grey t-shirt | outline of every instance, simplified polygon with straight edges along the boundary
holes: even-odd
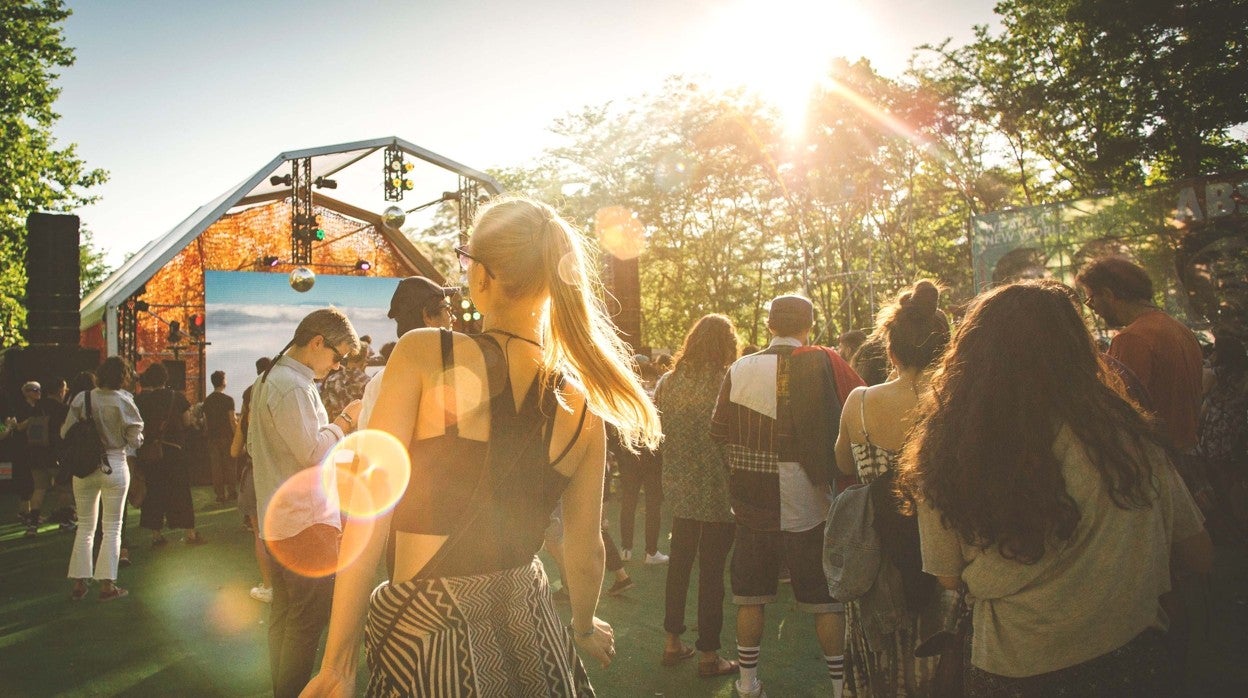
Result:
[[[1150,508],[1122,509],[1112,502],[1097,471],[1068,428],[1061,429],[1053,447],[1062,463],[1067,490],[1082,516],[1071,541],[1051,541],[1046,554],[1031,566],[1003,558],[994,546],[986,550],[963,543],[955,532],[943,526],[938,510],[920,502],[918,515],[925,572],[939,576],[960,576],[967,585],[973,616],[972,664],[986,671],[1009,677],[1032,676],[1085,662],[1122,646],[1149,627],[1165,630],[1168,623],[1157,598],[1170,589],[1170,556],[1172,543],[1199,534],[1204,522],[1187,489],[1160,449],[1148,450],[1157,497]]]

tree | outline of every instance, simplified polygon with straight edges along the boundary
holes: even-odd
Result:
[[[19,343],[25,324],[25,312],[21,300],[25,289],[24,258],[26,246],[25,216],[32,211],[67,212],[94,200],[86,191],[106,181],[107,174],[101,169],[88,169],[72,144],[60,148],[50,132],[60,116],[52,109],[60,90],[54,84],[60,68],[67,68],[74,63],[73,50],[65,46],[61,26],[70,13],[60,0],[9,0],[0,4],[0,168],[0,282],[0,344],[9,345]]]
[[[1189,0],[1181,3],[1141,0],[1125,7],[1096,0],[1005,0],[995,7],[1004,28],[998,35],[978,26],[974,43],[959,49],[939,48],[942,54],[963,72],[981,99],[978,117],[996,128],[1020,150],[1041,155],[1074,195],[1084,195],[1157,181],[1239,169],[1248,161],[1248,144],[1231,136],[1231,129],[1248,121],[1248,102],[1241,87],[1248,81],[1248,4],[1241,0]]]

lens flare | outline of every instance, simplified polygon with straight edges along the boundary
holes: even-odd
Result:
[[[646,244],[643,226],[634,213],[623,206],[608,206],[600,209],[595,213],[594,230],[602,249],[623,261],[638,257],[644,250]]]
[[[389,432],[366,429],[348,435],[333,448],[321,467],[321,486],[325,491],[335,487],[343,515],[353,517],[374,517],[391,509],[406,490],[410,477],[410,461],[406,448]]]
[[[226,586],[219,589],[211,599],[206,612],[206,618],[211,629],[220,636],[233,636],[249,630],[260,620],[260,605],[249,599],[246,587],[236,586]]]
[[[329,576],[348,566],[358,558],[367,542],[367,535],[346,539],[354,542],[339,547],[339,531],[324,523],[296,532],[289,532],[291,537],[276,539],[266,538],[265,542],[271,557],[285,568],[300,575],[312,578]],[[266,536],[279,535],[284,532],[281,518],[284,512],[299,512],[317,517],[339,516],[337,482],[327,488],[323,467],[311,467],[300,471],[279,486],[266,510],[262,529]],[[351,487],[353,495],[360,497],[371,496],[365,486]],[[357,519],[361,525],[373,526],[373,518]]]

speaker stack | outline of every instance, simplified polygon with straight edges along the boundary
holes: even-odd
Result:
[[[27,248],[26,263],[27,285],[27,341],[32,346],[78,346],[80,337],[79,237],[80,220],[77,216],[35,212],[27,217]]]

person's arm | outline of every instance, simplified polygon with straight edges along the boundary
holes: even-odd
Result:
[[[120,410],[124,426],[124,435],[127,451],[131,455],[135,454],[144,442],[144,436],[143,431],[144,423],[140,413],[132,397],[122,394],[118,391],[118,397],[120,404]]]
[[[312,387],[292,389],[282,396],[272,414],[276,433],[296,460],[304,467],[310,467],[322,461],[334,445],[344,437],[345,430],[337,416],[328,424],[321,424],[314,400],[318,399]]]
[[[71,402],[66,417],[61,426],[60,433],[62,438],[66,437],[71,427],[81,419],[85,397],[85,393],[79,393]]]
[[[1203,516],[1178,472],[1168,460],[1158,465],[1165,470],[1173,515],[1171,554],[1171,573],[1177,577],[1191,575],[1206,575],[1212,571],[1213,557],[1213,547],[1209,534],[1204,527]]]
[[[359,556],[341,568],[336,577],[326,645],[320,671],[300,694],[306,697],[327,696],[346,698],[354,695],[359,652],[369,597],[390,530],[392,515],[389,511],[373,519],[348,517],[344,525],[340,551],[363,549]],[[411,443],[423,387],[421,365],[439,365],[437,357],[423,358],[419,349],[419,338],[412,333],[400,340],[391,356],[377,401],[372,428],[390,433],[404,444]],[[362,497],[368,487],[356,488]]]
[[[735,410],[735,406],[731,401],[731,368],[725,373],[711,418],[710,431],[711,440],[721,443],[727,443],[729,439],[729,413]]]
[[[855,388],[847,397],[841,412],[838,436],[835,445],[835,457],[838,468],[844,475],[856,475],[856,466],[853,460],[850,435],[851,421],[856,418],[852,415],[860,414],[857,410],[859,400],[863,399],[864,389]]]
[[[571,629],[578,649],[595,659],[605,668],[611,663],[613,650],[613,630],[595,617],[604,575],[605,553],[601,525],[601,516],[605,466],[604,428],[599,417],[589,414],[586,419],[581,436],[581,458],[563,495],[564,560],[572,611]]]

